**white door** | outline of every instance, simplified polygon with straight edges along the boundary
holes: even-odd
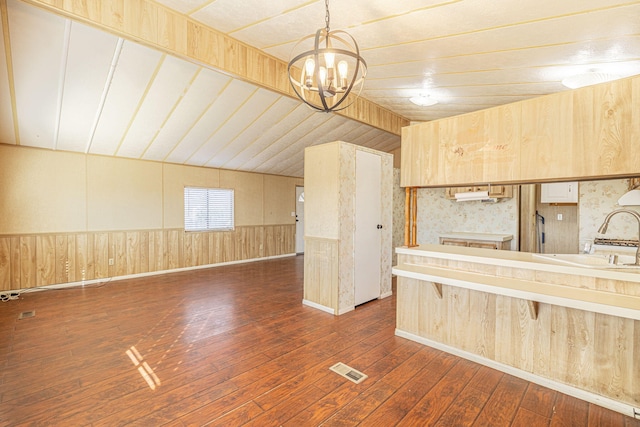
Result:
[[[298,254],[304,253],[304,187],[296,186],[296,209],[295,250]]]
[[[355,235],[354,239],[355,263],[355,306],[380,297],[381,280],[381,156],[363,151],[356,150],[356,177],[355,200]]]

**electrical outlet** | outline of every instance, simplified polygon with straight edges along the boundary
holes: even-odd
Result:
[[[109,266],[113,266],[114,264],[114,260],[113,258],[109,258],[109,262],[108,260]]]
[[[562,221],[563,219],[563,214],[557,214],[557,219],[558,221]]]

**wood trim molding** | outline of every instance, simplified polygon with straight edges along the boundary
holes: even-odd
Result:
[[[57,0],[22,0],[28,3],[67,18],[105,30],[117,36],[143,44],[147,46],[238,78],[284,95],[297,99],[290,85],[287,75],[287,63],[202,24],[178,12],[150,0],[103,0],[81,1]],[[396,135],[401,135],[401,127],[409,125],[409,120],[363,98],[357,98],[349,107],[337,114],[350,118]]]

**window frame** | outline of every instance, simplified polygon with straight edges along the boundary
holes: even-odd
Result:
[[[185,186],[183,192],[184,210],[183,208],[184,232],[221,231],[233,231],[235,228],[235,193],[234,189],[226,188],[220,188]],[[225,217],[221,219],[212,210],[216,202],[225,202],[226,204],[219,208]],[[200,214],[200,218],[193,218],[193,209],[199,209],[203,211]]]

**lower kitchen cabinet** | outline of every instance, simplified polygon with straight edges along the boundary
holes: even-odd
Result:
[[[439,243],[445,245],[469,247],[489,249],[500,250],[510,250],[513,237],[512,235],[500,234],[478,233],[451,233],[439,236]]]

